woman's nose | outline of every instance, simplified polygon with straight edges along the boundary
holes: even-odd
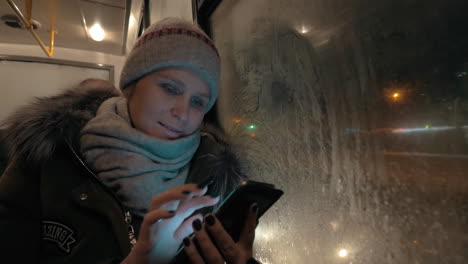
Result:
[[[185,100],[177,100],[173,106],[171,110],[171,114],[180,121],[186,121],[188,117],[189,106],[188,103],[185,102]]]

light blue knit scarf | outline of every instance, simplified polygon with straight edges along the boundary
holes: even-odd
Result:
[[[96,117],[89,121],[81,132],[81,151],[86,163],[108,187],[113,190],[128,209],[136,215],[143,216],[146,212],[152,197],[174,186],[184,184],[188,174],[189,164],[200,143],[200,134],[198,130],[192,135],[175,140],[160,140],[145,134],[132,127],[128,112],[127,101],[125,97],[114,97],[105,101],[98,110]]]

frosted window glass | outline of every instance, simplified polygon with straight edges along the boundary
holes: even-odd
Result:
[[[468,1],[409,1],[405,0],[353,1],[291,0],[287,1],[245,0],[224,0],[212,16],[212,32],[223,62],[222,81],[218,108],[223,126],[252,163],[252,178],[269,182],[284,190],[286,195],[260,220],[255,246],[256,256],[262,263],[390,263],[468,263],[468,54],[467,49]]]

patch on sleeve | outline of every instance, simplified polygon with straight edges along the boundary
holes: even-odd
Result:
[[[43,221],[43,239],[50,241],[55,242],[61,250],[69,254],[71,250],[71,245],[76,242],[73,230],[65,225],[57,222],[51,221]]]

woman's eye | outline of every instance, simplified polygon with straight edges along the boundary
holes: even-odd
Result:
[[[199,98],[192,98],[192,105],[193,105],[198,108],[203,108],[205,107],[205,103],[203,99]]]
[[[180,92],[178,88],[172,85],[167,83],[163,83],[161,86],[165,89],[165,91],[169,93],[170,94],[176,95],[180,94]]]

